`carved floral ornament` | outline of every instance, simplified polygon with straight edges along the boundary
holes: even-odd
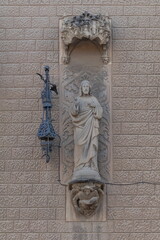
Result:
[[[87,12],[85,12],[79,16],[75,16],[71,18],[69,17],[65,17],[62,22],[61,35],[62,40],[64,45],[64,50],[63,63],[67,64],[69,61],[70,52],[69,48],[73,43],[74,45],[75,40],[87,39],[93,41],[100,49],[102,53],[102,59],[104,63],[108,63],[109,59],[107,54],[108,42],[109,44],[111,30],[110,27],[110,22],[108,17],[99,14],[97,15],[93,15]]]

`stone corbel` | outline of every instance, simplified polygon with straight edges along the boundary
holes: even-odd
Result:
[[[93,15],[87,12],[85,12],[79,16],[75,16],[71,18],[67,17],[64,18],[62,22],[61,31],[61,36],[63,47],[63,53],[62,60],[64,64],[68,64],[70,60],[70,54],[72,49],[76,46],[76,42],[79,42],[80,40],[87,39],[94,42],[96,44],[100,51],[102,55],[102,60],[105,65],[109,62],[109,58],[107,52],[109,45],[110,37],[111,33],[109,17],[98,14],[100,15]]]
[[[85,218],[89,218],[93,216],[97,212],[101,205],[104,193],[104,185],[101,183],[87,182],[89,183],[75,183],[70,185],[71,196],[71,200],[77,215],[78,216],[84,216]]]

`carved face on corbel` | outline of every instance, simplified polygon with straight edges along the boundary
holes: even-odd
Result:
[[[101,200],[103,193],[102,187],[100,184],[99,186],[95,184],[89,185],[84,185],[84,183],[78,183],[72,185],[71,196],[73,205],[75,209],[76,213],[82,215],[86,217],[90,217],[95,214],[101,201]]]

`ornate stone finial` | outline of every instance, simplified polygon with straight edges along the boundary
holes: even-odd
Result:
[[[75,39],[79,39],[80,40],[84,38],[93,41],[98,45],[101,47],[102,55],[102,60],[104,60],[104,63],[108,63],[107,48],[107,44],[109,43],[111,30],[110,27],[109,17],[101,15],[100,14],[96,15],[93,15],[85,11],[84,13],[78,16],[73,16],[75,17],[69,18],[67,17],[63,19],[61,32],[61,36],[64,46],[64,54],[63,61],[65,64],[69,62],[69,54],[70,56],[69,50],[69,46],[74,43]]]

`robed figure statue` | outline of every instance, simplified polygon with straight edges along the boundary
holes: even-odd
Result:
[[[74,169],[73,176],[72,180],[89,180],[87,179],[99,180],[101,179],[99,173],[97,160],[98,146],[99,125],[99,121],[102,117],[103,110],[98,101],[95,97],[91,95],[91,87],[89,81],[85,80],[81,82],[80,91],[80,96],[76,98],[70,113],[74,127]]]

